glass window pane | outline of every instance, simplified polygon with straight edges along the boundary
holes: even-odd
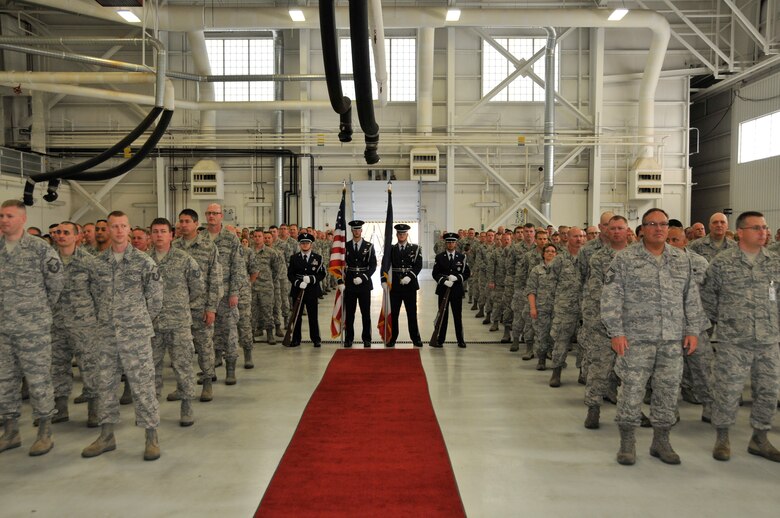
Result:
[[[412,38],[393,38],[389,39],[390,45],[390,51],[386,52],[388,60],[389,76],[389,101],[416,101],[416,40]]]
[[[780,155],[780,110],[770,114],[740,123],[739,128],[738,163],[744,163]]]
[[[483,51],[482,55],[483,65],[483,96],[495,88],[508,75],[508,61],[495,49],[488,43],[483,41]],[[507,101],[507,90],[506,88],[490,99],[493,101]],[[507,39],[495,39],[500,45],[507,45]]]
[[[515,66],[489,44],[483,42],[483,96],[515,71]],[[544,102],[544,89],[536,84],[530,77],[519,76],[501,92],[492,98],[493,101],[528,102]],[[495,38],[495,41],[505,47],[511,54],[519,59],[530,60],[536,51],[543,49],[546,43],[546,38]],[[543,79],[545,71],[545,60],[541,58],[534,63],[533,70],[536,75]],[[556,49],[555,74],[555,85],[557,90],[559,65],[558,59],[560,55],[558,47]]]

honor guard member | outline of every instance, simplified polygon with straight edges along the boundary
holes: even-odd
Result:
[[[315,348],[321,346],[321,341],[318,322],[318,300],[321,293],[320,282],[325,278],[325,269],[322,258],[319,254],[312,252],[313,235],[305,232],[298,235],[300,252],[291,256],[288,268],[287,277],[291,285],[290,297],[295,301],[300,291],[304,290],[302,304],[306,309],[308,316],[310,337]],[[290,347],[300,346],[301,338],[302,308],[299,308],[295,324],[292,340]]]
[[[457,250],[458,233],[445,233],[444,238],[446,249],[435,257],[432,275],[437,284],[436,293],[441,307],[445,292],[449,288],[448,308],[444,308],[443,316],[439,334],[435,343],[430,344],[434,347],[442,347],[446,337],[448,324],[449,308],[452,309],[457,345],[461,348],[466,348],[463,332],[462,321],[462,304],[465,292],[464,284],[470,276],[470,269],[465,255]]]
[[[20,416],[22,376],[27,379],[34,418],[39,419],[38,436],[28,453],[32,456],[42,455],[53,449],[50,421],[55,414],[54,397],[51,374],[51,340],[52,310],[63,288],[64,279],[62,263],[55,250],[44,241],[25,233],[26,209],[21,201],[9,200],[2,203],[0,210],[0,306],[3,315],[0,321],[0,412],[5,430],[0,440],[0,452],[22,446],[17,420]]]
[[[364,222],[360,220],[349,221],[353,238],[346,246],[345,255],[346,266],[343,281],[339,281],[339,284],[344,284],[345,326],[345,348],[351,347],[354,339],[354,324],[356,307],[359,303],[362,320],[362,332],[361,339],[365,348],[370,348],[371,342],[370,299],[373,288],[372,277],[377,267],[377,260],[373,245],[369,242],[362,239],[362,227]]]
[[[395,224],[395,228],[398,241],[392,248],[391,253],[392,275],[392,287],[390,291],[392,319],[392,338],[386,347],[394,347],[399,331],[398,321],[401,305],[405,306],[407,316],[409,333],[414,346],[419,347],[423,345],[419,332],[417,320],[416,293],[419,289],[418,276],[422,268],[422,258],[419,246],[408,242],[408,231],[411,227],[406,224]]]

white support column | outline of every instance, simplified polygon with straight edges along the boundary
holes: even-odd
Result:
[[[157,194],[157,216],[167,218],[171,221],[173,221],[172,216],[169,212],[168,195],[168,185],[167,172],[165,166],[165,160],[161,157],[157,157],[155,160],[156,186]]]
[[[33,91],[31,96],[32,98],[32,115],[31,138],[30,145],[33,152],[45,153],[47,139],[46,135],[47,129],[48,111],[46,108],[46,98],[48,94],[41,92]]]
[[[589,100],[594,126],[594,135],[600,136],[602,123],[603,99],[604,55],[605,40],[603,28],[592,28],[588,30],[590,35],[589,54],[590,58],[589,69],[590,84],[589,89]],[[601,148],[598,144],[592,147],[589,165],[589,176],[588,203],[589,211],[587,217],[589,225],[597,224],[600,218],[601,206],[601,176],[602,163]]]
[[[433,108],[434,42],[435,29],[431,27],[420,27],[418,31],[417,89],[418,93],[417,108],[417,130],[418,134],[429,136],[432,132]]]
[[[447,89],[446,105],[447,113],[448,135],[452,138],[454,134],[455,112],[456,52],[456,30],[453,26],[447,29],[447,69],[446,73]],[[455,199],[455,147],[451,144],[447,144],[447,151],[446,180],[446,230],[451,231],[456,231],[455,224],[455,214],[456,208]]]
[[[300,207],[301,225],[323,226],[314,221],[315,216],[312,212],[311,197],[315,194],[311,190],[311,157],[300,157],[299,162],[299,179],[301,183],[299,191],[300,195],[298,201]],[[299,30],[299,73],[308,74],[310,70],[311,37],[311,30]],[[301,110],[300,115],[301,134],[307,134],[310,129],[310,110]],[[300,98],[303,102],[308,100],[310,96],[310,84],[306,82],[300,82]],[[303,146],[300,151],[307,154],[311,152],[310,146]]]

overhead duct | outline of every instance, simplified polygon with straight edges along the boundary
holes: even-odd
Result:
[[[322,43],[323,62],[326,76],[327,88],[331,105],[336,113],[340,115],[339,133],[338,137],[341,142],[351,142],[353,132],[351,118],[351,102],[349,98],[343,95],[341,84],[341,78],[338,49],[338,43],[335,19],[335,0],[321,0],[319,6],[321,39]]]
[[[278,156],[274,158],[274,205],[276,218],[276,224],[280,225],[284,223],[284,165],[282,156]],[[284,62],[283,58],[284,54],[283,35],[281,31],[274,31],[274,50],[275,72],[283,72]],[[275,122],[274,132],[279,135],[284,133],[284,110],[278,110],[274,112]],[[274,100],[283,100],[284,94],[284,89],[282,83],[276,82],[274,85]]]
[[[352,51],[353,70],[359,121],[364,134],[365,144],[364,158],[369,165],[378,163],[380,158],[377,152],[379,140],[379,127],[376,122],[373,105],[373,97],[371,84],[368,24],[368,10],[366,2],[359,0],[353,0],[349,2],[350,24],[350,36]]]
[[[547,220],[551,221],[551,201],[554,188],[554,152],[555,118],[555,49],[557,38],[555,28],[545,27],[547,38],[545,50],[545,108],[544,131],[544,159],[543,174],[544,178],[542,191],[540,196],[541,212]]]
[[[371,42],[373,47],[373,51],[375,68],[375,77],[377,86],[379,105],[383,107],[387,105],[388,99],[387,85],[388,77],[386,59],[384,29],[384,25],[382,13],[381,0],[369,0],[369,27],[371,34]]]

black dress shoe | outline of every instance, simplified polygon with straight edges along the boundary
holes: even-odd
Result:
[[[417,347],[422,348],[423,346],[423,344],[420,340],[419,342],[415,342],[413,343],[414,347]]]
[[[286,346],[291,348],[293,347],[297,347],[300,346],[300,342],[293,342],[289,344],[291,345]]]
[[[429,345],[434,348],[442,348],[443,346],[442,342],[437,341],[435,342],[431,342]]]
[[[352,347],[352,343],[350,342],[345,342],[344,345],[345,348],[350,348]]]
[[[313,347],[316,348],[320,348],[321,346],[321,342],[314,342]]]
[[[395,344],[395,342],[390,342],[385,345],[386,348],[394,348]]]
[[[364,342],[363,345],[364,348],[371,348],[371,342]]]
[[[458,347],[461,348],[466,348],[467,346],[468,345],[464,342],[458,342]]]

